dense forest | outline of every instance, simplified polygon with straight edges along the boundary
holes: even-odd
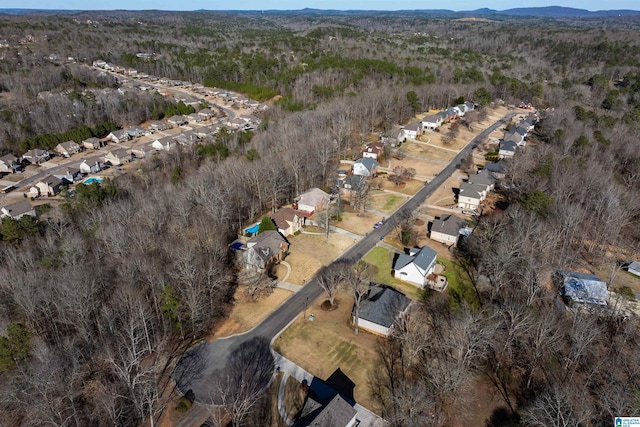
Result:
[[[271,104],[252,139],[224,134],[198,148],[186,148],[144,160],[136,173],[83,188],[35,225],[3,221],[0,255],[0,426],[155,425],[173,397],[170,370],[186,345],[205,335],[228,311],[238,282],[228,245],[237,230],[313,186],[326,188],[333,183],[338,158],[351,158],[366,136],[408,121],[416,112],[447,107],[462,96],[484,106],[500,99],[509,105],[528,98],[541,112],[541,121],[526,151],[509,162],[505,184],[499,190],[506,206],[502,214],[483,217],[459,257],[472,284],[467,293],[427,295],[400,334],[380,342],[380,367],[370,385],[384,417],[394,426],[451,425],[470,403],[471,390],[483,384],[500,395],[505,409],[489,420],[473,420],[472,425],[597,426],[610,424],[612,416],[638,414],[640,335],[635,318],[612,306],[597,313],[568,311],[557,305],[556,291],[544,279],[554,270],[583,264],[619,275],[621,255],[640,251],[640,89],[638,21],[632,19],[472,21],[427,17],[355,17],[265,14],[88,12],[70,16],[0,16],[0,150],[17,154],[52,136],[82,129],[94,135],[143,122],[173,107],[157,94],[119,92],[116,79],[86,67],[98,58],[154,75],[236,90]]]

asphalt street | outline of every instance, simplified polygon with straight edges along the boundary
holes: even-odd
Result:
[[[272,340],[323,292],[315,276],[299,291],[293,295],[258,325],[248,332],[230,337],[209,342],[203,341],[188,349],[178,363],[172,376],[180,393],[193,391],[196,401],[205,404],[216,404],[216,377],[224,370],[229,353],[241,343],[256,337],[265,337]],[[451,176],[476,145],[496,129],[512,118],[516,113],[510,113],[482,132],[467,144],[458,154],[432,181],[427,183],[397,211],[387,219],[381,227],[374,229],[340,256],[334,262],[346,260],[355,261],[359,260],[398,225],[409,214],[419,207],[427,198]]]

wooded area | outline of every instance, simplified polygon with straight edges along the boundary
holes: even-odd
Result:
[[[0,250],[0,413],[1,425],[118,426],[155,425],[175,393],[168,374],[186,346],[205,335],[228,312],[238,282],[229,246],[239,230],[312,187],[332,188],[339,159],[354,159],[367,138],[408,120],[417,112],[445,108],[461,97],[483,106],[500,99],[509,105],[528,99],[543,113],[541,123],[525,152],[508,162],[506,184],[499,190],[507,207],[501,215],[484,216],[459,257],[473,285],[464,295],[429,295],[396,336],[380,342],[380,367],[370,386],[384,416],[393,426],[444,425],[459,421],[476,388],[485,387],[500,394],[505,406],[489,420],[472,420],[474,425],[527,425],[598,426],[608,424],[615,415],[638,415],[640,337],[635,317],[624,317],[615,306],[598,313],[569,312],[558,306],[557,289],[540,279],[554,270],[584,264],[618,275],[620,254],[640,251],[640,127],[639,20],[611,18],[573,22],[524,20],[471,22],[429,17],[333,17],[217,13],[113,12],[97,15],[87,12],[72,16],[0,16],[0,38],[10,45],[0,49],[0,151],[16,153],[53,144],[52,135],[82,130],[98,136],[109,128],[135,125],[175,108],[156,93],[118,93],[116,79],[85,66],[98,58],[154,75],[240,90],[257,99],[272,98],[259,129],[244,136],[224,133],[198,147],[184,148],[143,160],[136,172],[79,192],[37,224],[14,230],[3,223]],[[150,60],[136,56],[138,52],[152,53]]]

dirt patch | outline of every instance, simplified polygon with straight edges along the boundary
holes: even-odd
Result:
[[[459,189],[463,178],[466,179],[466,175],[460,173],[456,173],[450,177],[426,200],[425,205],[432,205],[447,208],[456,205],[455,200],[455,194],[454,189]]]
[[[292,294],[291,292],[286,290],[277,288],[268,296],[255,301],[249,300],[245,294],[245,287],[239,287],[234,296],[236,303],[228,317],[216,327],[216,330],[207,339],[216,339],[247,331],[257,325]]]
[[[288,238],[291,244],[290,249],[290,253],[285,260],[291,267],[291,274],[286,281],[295,284],[302,285],[312,277],[317,271],[321,267],[328,264],[356,242],[356,240],[347,236],[335,233],[330,233],[328,243],[324,235],[308,234],[303,233],[296,236],[292,236]],[[342,222],[335,224],[339,227],[342,227]]]
[[[408,154],[416,156],[424,159],[444,162],[449,163],[456,155],[456,153],[438,148],[430,145],[420,144],[408,141],[402,145],[400,149]]]
[[[384,217],[377,213],[368,212],[366,216],[359,216],[354,212],[350,205],[346,204],[345,203],[342,215],[342,221],[336,223],[336,226],[343,229],[362,236],[373,230],[373,225],[377,222],[381,221]]]
[[[416,170],[416,175],[418,178],[423,177],[427,177],[424,179],[429,179],[434,176],[438,173],[445,167],[445,163],[435,162],[408,157],[403,158],[405,159],[400,160],[396,159],[392,159],[389,167],[392,171],[393,167],[400,166],[407,168],[412,168]]]
[[[353,302],[353,298],[348,293],[342,292],[336,297],[340,302],[338,310],[327,312],[320,309],[319,305],[326,297],[321,297],[313,303],[308,311],[314,315],[314,321],[303,320],[301,316],[277,339],[274,345],[275,349],[292,361],[322,379],[326,379],[339,367],[356,385],[354,393],[355,400],[359,403],[375,412],[377,409],[369,394],[368,381],[370,375],[378,361],[377,350],[377,341],[378,337],[361,330],[359,335],[355,337],[350,320],[350,315]]]
[[[419,191],[425,184],[424,182],[416,179],[412,179],[407,181],[401,185],[396,185],[387,179],[386,176],[380,176],[372,180],[372,186],[377,189],[388,190],[392,192],[396,192],[408,195],[413,195]]]

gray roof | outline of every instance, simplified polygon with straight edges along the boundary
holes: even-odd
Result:
[[[418,131],[421,129],[421,123],[415,122],[414,122],[407,124],[404,128],[405,130]]]
[[[33,210],[33,206],[26,200],[22,200],[15,203],[5,206],[4,209],[8,211],[12,218],[13,217],[18,216],[24,214]]]
[[[359,318],[363,319],[382,326],[389,328],[393,325],[398,315],[408,307],[411,301],[410,299],[400,292],[390,287],[383,285],[373,284],[370,288],[367,297],[362,303],[360,309]]]
[[[465,227],[466,224],[464,220],[452,215],[447,215],[435,220],[432,225],[431,232],[435,231],[451,236],[457,236],[459,233],[461,228]]]
[[[0,161],[4,162],[5,164],[10,165],[13,163],[17,163],[18,162],[18,158],[15,156],[11,154],[7,154],[7,155],[0,157]]]
[[[436,260],[437,254],[434,250],[427,246],[423,246],[421,249],[416,248],[417,252],[413,255],[400,254],[397,259],[394,265],[394,270],[398,270],[413,262],[418,266],[424,270],[425,270]]]
[[[499,149],[502,150],[515,152],[516,150],[517,145],[515,141],[509,140],[503,140],[500,144],[500,145]]]
[[[463,182],[460,187],[459,196],[472,197],[479,199],[482,197],[481,193],[487,189],[487,186],[482,184],[467,182]]]
[[[495,178],[491,175],[489,171],[484,169],[477,173],[478,174],[469,175],[468,182],[473,184],[477,184],[481,185],[488,186],[495,184]]]
[[[69,140],[71,141],[68,141],[60,143],[60,146],[64,148],[64,149],[68,151],[69,150],[78,149],[79,147],[79,146],[75,141]]]
[[[53,175],[49,175],[41,180],[40,182],[42,182],[48,184],[48,185],[53,187],[62,183],[63,181],[59,178]]]
[[[30,149],[32,150],[28,150],[25,154],[24,152],[23,157],[38,157],[47,155],[49,153],[45,150],[39,149]]]
[[[359,175],[355,175],[351,174],[353,175],[348,175],[344,180],[344,187],[349,186],[349,188],[353,190],[357,190],[360,189],[363,184],[366,180],[367,179],[363,176]]]
[[[362,159],[358,159],[355,163],[364,165],[370,172],[373,168],[378,166],[378,162],[375,160],[371,158],[360,158]]]
[[[309,398],[305,404],[305,408],[303,408],[303,417],[294,426],[299,427],[342,427],[347,425],[356,415],[357,411],[338,394],[326,405],[322,406],[314,400]]]
[[[422,121],[423,122],[435,123],[441,120],[442,120],[442,116],[439,114],[430,114],[432,115],[428,115],[423,118]]]
[[[628,265],[627,269],[631,269],[636,271],[640,271],[640,261],[633,261]]]
[[[121,138],[129,139],[129,135],[127,131],[125,130],[117,130],[112,132],[113,136],[117,138],[118,139],[123,139]]]
[[[562,278],[562,286],[561,293],[567,298],[575,302],[600,305],[607,305],[608,294],[607,284],[594,274],[590,274],[567,271],[560,271],[559,273]]]
[[[488,170],[489,172],[498,173],[504,173],[505,171],[505,163],[501,161],[496,161],[498,162],[486,162],[484,166],[484,170]]]

